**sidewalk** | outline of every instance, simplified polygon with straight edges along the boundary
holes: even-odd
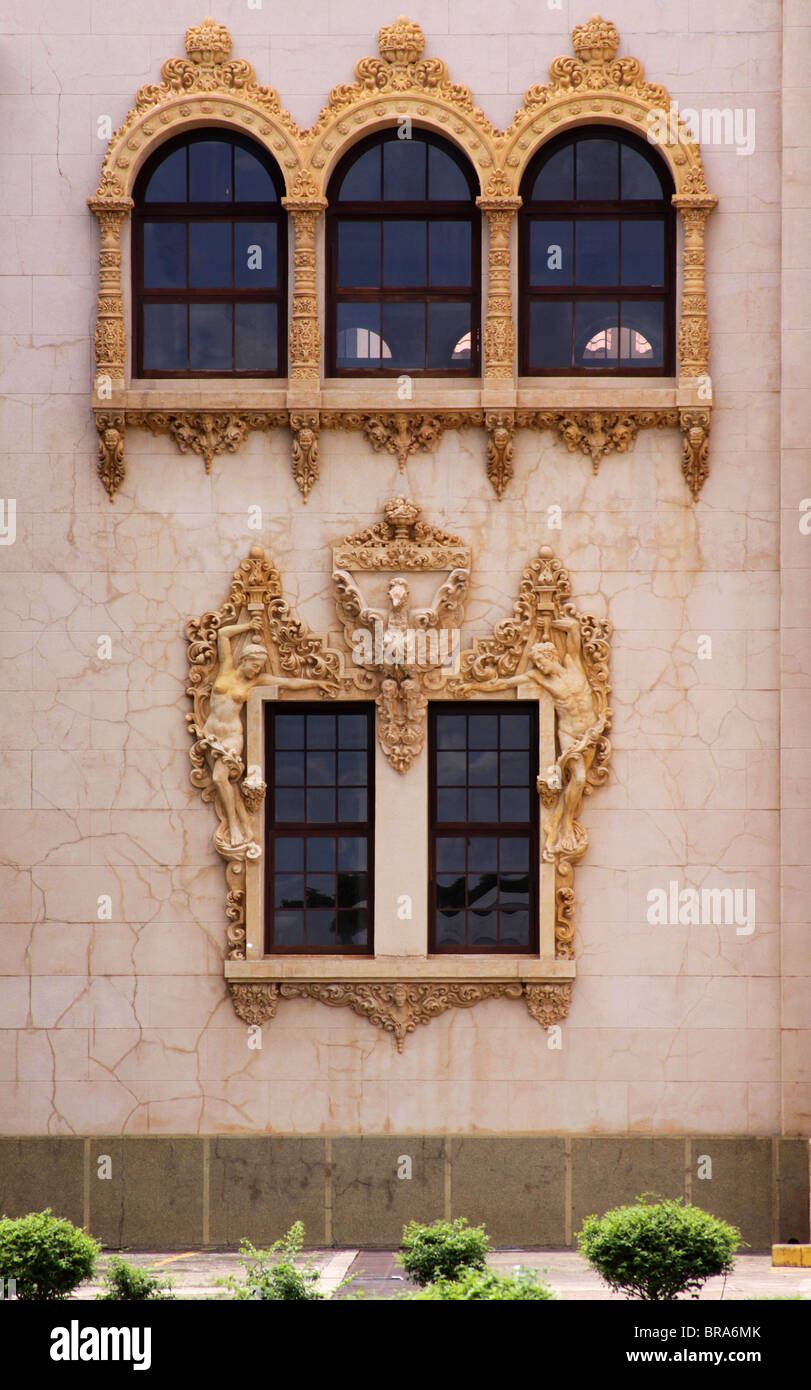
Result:
[[[319,1270],[321,1290],[331,1296],[348,1273],[357,1276],[346,1293],[363,1289],[368,1299],[391,1299],[413,1288],[396,1263],[396,1251],[362,1251],[349,1249],[309,1251],[313,1266]],[[708,1280],[700,1294],[700,1299],[732,1301],[793,1296],[811,1300],[811,1269],[772,1268],[770,1255],[743,1255],[737,1259],[733,1274],[725,1281],[720,1278]],[[237,1252],[198,1252],[170,1253],[158,1252],[121,1255],[136,1266],[150,1266],[173,1280],[176,1296],[187,1299],[224,1299],[227,1292],[217,1284],[230,1275],[242,1274]],[[611,1292],[575,1251],[499,1250],[492,1253],[487,1263],[505,1273],[518,1264],[537,1269],[563,1300],[574,1301],[623,1299]],[[92,1300],[101,1287],[101,1279],[82,1287],[76,1297],[81,1300]],[[109,1257],[103,1256],[102,1269]]]

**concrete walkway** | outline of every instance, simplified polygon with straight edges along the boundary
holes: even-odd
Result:
[[[306,1252],[320,1275],[320,1288],[331,1297],[347,1273],[356,1276],[344,1295],[363,1290],[367,1299],[392,1299],[412,1288],[396,1262],[396,1251],[363,1251],[344,1249]],[[224,1299],[228,1294],[219,1284],[230,1275],[242,1275],[238,1252],[123,1253],[123,1257],[136,1266],[148,1266],[173,1280],[176,1296],[186,1299]],[[811,1269],[772,1268],[770,1255],[740,1255],[730,1278],[708,1280],[700,1293],[701,1300],[722,1300],[771,1299],[799,1295],[811,1301]],[[621,1295],[613,1295],[579,1255],[572,1251],[498,1250],[490,1255],[489,1266],[505,1272],[520,1264],[537,1270],[565,1301],[621,1299]],[[80,1299],[93,1299],[102,1286],[100,1280],[83,1287],[76,1296]],[[102,1270],[109,1256],[102,1257]]]

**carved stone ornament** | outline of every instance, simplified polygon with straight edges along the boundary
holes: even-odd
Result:
[[[459,674],[446,684],[447,696],[460,699],[520,687],[550,698],[554,723],[554,762],[539,774],[538,785],[544,812],[542,817],[543,859],[555,865],[556,954],[572,958],[573,866],[586,852],[589,837],[579,818],[584,798],[607,780],[611,746],[608,736],[612,718],[608,667],[611,623],[578,612],[570,600],[571,586],[568,573],[546,545],[524,571],[512,615],[496,624],[491,637],[476,639],[472,648],[462,653]]]
[[[407,1036],[421,1024],[426,1024],[450,1008],[470,1008],[483,1000],[499,998],[524,999],[531,1016],[545,1028],[566,1019],[570,1005],[572,985],[568,980],[538,984],[515,982],[421,982],[392,980],[383,982],[281,982],[277,984],[228,982],[235,1011],[247,1024],[261,1024],[274,1018],[279,999],[310,998],[331,1007],[347,1007],[393,1037],[398,1052],[402,1053]]]
[[[425,39],[419,25],[402,16],[378,32],[379,57],[364,57],[355,65],[355,82],[334,86],[314,125],[300,129],[273,89],[258,83],[251,63],[230,57],[232,42],[227,27],[209,17],[186,32],[186,56],[165,61],[160,83],[141,86],[129,113],[109,141],[97,193],[87,201],[99,222],[99,280],[93,401],[100,438],[99,473],[112,501],[124,477],[124,426],[166,429],[181,447],[199,453],[208,467],[221,452],[235,450],[250,429],[291,428],[293,474],[305,502],[318,474],[318,433],[320,428],[360,429],[373,449],[396,456],[401,468],[414,454],[432,450],[446,430],[486,426],[486,473],[500,499],[512,474],[512,432],[530,416],[551,415],[553,427],[571,452],[584,452],[596,467],[605,453],[624,448],[639,429],[680,423],[673,410],[644,408],[645,383],[640,384],[641,408],[611,410],[610,399],[597,411],[556,407],[553,412],[517,410],[510,237],[523,172],[541,144],[553,135],[589,122],[610,124],[651,138],[669,167],[676,188],[673,201],[684,223],[683,288],[678,335],[678,410],[682,412],[686,475],[694,499],[708,470],[708,423],[698,451],[694,424],[684,429],[684,410],[711,411],[710,342],[705,280],[704,228],[716,198],[708,191],[700,151],[664,87],[647,81],[640,61],[620,56],[616,26],[596,15],[572,31],[573,54],[551,62],[548,83],[531,85],[509,128],[499,131],[439,58],[424,57]],[[316,228],[326,206],[326,190],[332,169],[359,135],[405,119],[454,141],[467,155],[479,181],[478,205],[487,219],[489,272],[483,330],[483,385],[498,390],[498,410],[492,398],[484,408],[380,411],[379,401],[362,410],[320,410],[321,339]],[[127,335],[122,288],[121,231],[131,209],[133,184],[143,163],[166,138],[210,124],[251,137],[277,161],[287,187],[282,201],[294,226],[287,410],[243,412],[225,381],[206,411],[177,410],[156,392],[155,410],[144,410],[127,379]],[[599,428],[588,422],[597,414],[605,417]]]
[[[384,520],[345,540],[333,550],[333,585],[337,612],[358,673],[356,679],[359,688],[376,692],[378,739],[390,763],[398,772],[406,772],[424,746],[427,691],[438,689],[451,671],[470,581],[471,551],[460,539],[420,521],[421,509],[413,500],[401,496],[390,500],[384,507]],[[370,606],[352,572],[389,572],[392,576],[386,588],[386,608]],[[438,581],[430,606],[412,607],[409,583],[405,573],[436,573]]]

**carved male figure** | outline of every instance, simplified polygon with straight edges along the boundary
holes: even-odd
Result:
[[[252,689],[258,685],[296,690],[324,688],[324,683],[313,679],[283,677],[262,671],[268,660],[268,652],[256,641],[248,642],[235,664],[232,646],[233,639],[254,629],[253,623],[245,622],[222,627],[217,635],[219,666],[211,691],[208,716],[201,731],[201,742],[207,757],[222,813],[227,823],[229,845],[236,849],[253,841],[250,817],[235,781],[243,771],[242,755],[244,743],[242,710]]]

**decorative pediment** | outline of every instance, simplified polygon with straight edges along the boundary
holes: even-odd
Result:
[[[440,530],[420,520],[421,508],[411,499],[399,495],[384,504],[384,520],[348,538],[333,549],[334,568],[365,570],[389,570],[402,569],[413,571],[452,569],[471,566],[471,550],[460,538]]]

